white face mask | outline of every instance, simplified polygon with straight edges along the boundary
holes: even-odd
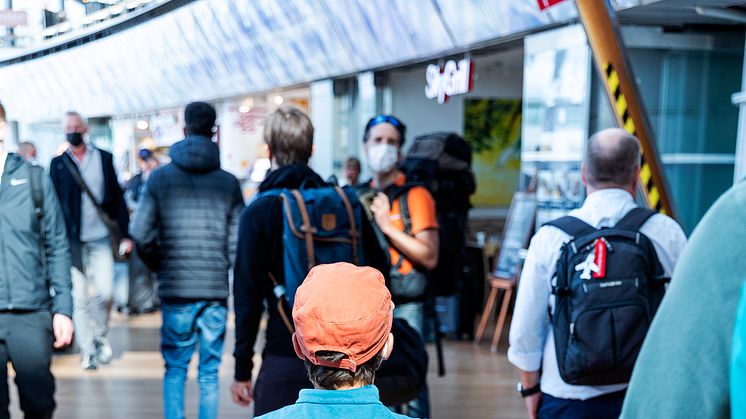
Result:
[[[388,144],[382,143],[369,146],[368,149],[368,164],[371,170],[376,173],[383,173],[388,172],[395,168],[398,161],[398,147]]]

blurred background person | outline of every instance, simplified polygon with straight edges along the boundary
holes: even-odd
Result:
[[[89,128],[79,113],[72,111],[65,115],[63,128],[70,147],[67,151],[52,160],[50,167],[50,174],[61,203],[69,238],[72,263],[72,272],[76,341],[82,356],[81,367],[87,370],[96,369],[98,364],[107,364],[112,361],[113,353],[107,337],[113,292],[114,274],[114,255],[123,256],[130,253],[134,243],[127,238],[129,215],[114,166],[112,154],[94,147],[83,139]],[[91,284],[96,290],[92,299],[88,291]]]
[[[140,172],[131,178],[125,194],[127,205],[131,212],[137,207],[141,194],[146,182],[153,171],[160,166],[160,162],[155,156],[152,150],[146,149],[141,149],[138,153],[137,161]]]
[[[361,163],[359,159],[355,157],[351,156],[347,160],[345,164],[345,174],[348,185],[352,187],[358,187],[360,182],[361,168]]]
[[[33,163],[37,163],[37,151],[35,145],[31,142],[25,141],[18,144],[18,155],[27,161]]]

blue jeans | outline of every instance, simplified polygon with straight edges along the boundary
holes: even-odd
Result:
[[[425,315],[425,307],[424,302],[411,302],[397,305],[394,310],[394,317],[404,320],[414,329],[415,329],[424,341]],[[423,418],[427,418],[430,416],[429,407],[429,394],[426,382],[418,397],[407,404],[406,415],[410,417]]]
[[[162,303],[161,351],[165,362],[166,369],[163,386],[164,400],[164,418],[169,419],[184,419],[184,390],[189,364],[196,346],[199,346],[198,380],[200,392],[199,419],[213,419],[218,417],[218,371],[223,350],[226,326],[227,308],[223,303],[203,301],[194,303],[176,304]]]

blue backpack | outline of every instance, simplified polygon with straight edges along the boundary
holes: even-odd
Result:
[[[292,308],[296,291],[310,270],[316,265],[340,262],[348,262],[358,266],[366,265],[361,229],[364,211],[356,193],[350,187],[342,187],[325,184],[315,188],[306,188],[304,183],[300,189],[274,189],[261,193],[257,197],[273,196],[282,199],[283,215],[283,242],[284,286],[272,278],[275,285],[274,293],[280,301],[283,296]]]

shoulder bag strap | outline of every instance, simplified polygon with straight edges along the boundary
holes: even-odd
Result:
[[[42,176],[44,172],[42,168],[36,165],[31,165],[29,169],[30,175],[30,184],[32,200],[34,207],[34,213],[36,217],[39,234],[39,240],[40,256],[45,283],[49,284],[49,277],[47,261],[46,241],[46,233],[44,223],[44,198],[43,181]]]
[[[111,218],[103,209],[96,199],[92,192],[81,176],[77,168],[76,168],[71,160],[70,156],[63,155],[63,162],[75,181],[81,189],[90,199],[97,211],[97,212],[109,229],[112,229],[116,224]]]
[[[350,233],[352,244],[352,253],[353,261],[354,265],[359,265],[358,254],[357,250],[358,246],[357,245],[359,234],[358,227],[357,229],[356,221],[351,203],[346,194],[342,188],[338,186],[334,186],[334,189],[339,196],[342,202],[345,207],[349,220],[350,226]]]
[[[313,237],[314,233],[314,229],[311,223],[304,199],[300,191],[296,189],[290,191],[297,202],[303,224],[302,229],[305,236],[306,250],[307,250],[308,266],[309,272],[316,264],[314,249],[314,241]]]

